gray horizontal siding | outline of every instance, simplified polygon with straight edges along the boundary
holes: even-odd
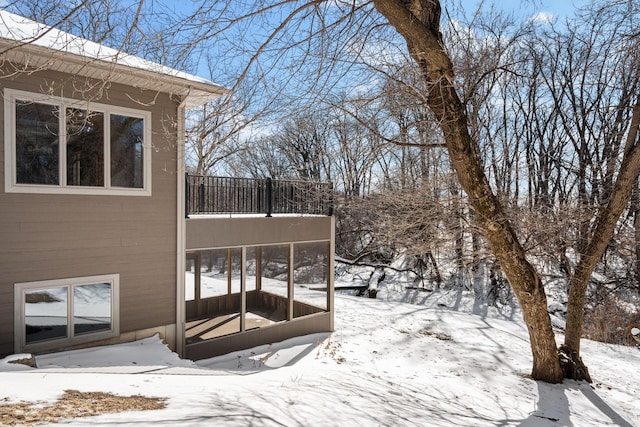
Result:
[[[15,194],[4,193],[4,145],[0,143],[0,355],[13,352],[14,283],[114,273],[120,273],[120,326],[123,333],[175,323],[176,297],[176,211],[177,166],[175,140],[166,138],[167,117],[175,117],[177,105],[170,97],[113,84],[103,98],[96,102],[152,111],[153,146],[152,163],[152,196],[110,196]],[[0,79],[0,88],[10,87],[16,89],[35,91],[44,86],[44,81],[64,81],[70,77],[56,73],[38,73],[33,77],[22,76],[18,79]],[[152,107],[143,107],[134,102],[126,95],[126,90],[134,98],[147,102],[155,101]],[[0,121],[3,116],[3,103],[0,101]],[[64,94],[75,93],[68,85]]]

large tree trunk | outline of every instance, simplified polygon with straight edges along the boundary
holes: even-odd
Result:
[[[580,352],[580,341],[582,336],[584,311],[586,293],[591,275],[602,256],[612,236],[619,217],[627,206],[640,170],[640,145],[638,139],[638,129],[640,125],[640,100],[634,108],[631,124],[627,137],[624,155],[609,201],[596,219],[596,227],[586,247],[582,252],[578,263],[570,280],[569,298],[568,302],[565,340],[564,345],[579,358]],[[573,379],[586,379],[578,376]]]
[[[636,180],[632,193],[630,206],[630,210],[633,218],[634,236],[634,244],[635,262],[634,277],[636,286],[640,286],[640,188],[638,180]]]
[[[524,319],[528,328],[533,358],[532,378],[553,383],[562,382],[563,374],[559,362],[557,348],[548,313],[546,295],[538,274],[526,259],[524,250],[520,244],[513,229],[498,200],[492,191],[477,154],[477,144],[471,139],[465,109],[453,86],[453,67],[449,57],[445,52],[439,26],[441,7],[438,0],[374,0],[375,7],[405,39],[412,57],[419,66],[429,89],[427,103],[437,118],[444,135],[450,159],[462,187],[467,194],[476,214],[476,218],[514,291],[522,307]]]

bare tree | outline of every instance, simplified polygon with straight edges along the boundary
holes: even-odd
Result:
[[[452,164],[463,188],[467,194],[476,213],[476,218],[510,282],[523,309],[523,315],[528,327],[533,356],[532,377],[554,383],[561,381],[563,377],[557,354],[557,349],[547,309],[546,295],[540,278],[533,267],[527,260],[514,230],[501,205],[492,190],[477,154],[477,143],[471,138],[466,111],[454,87],[453,65],[445,50],[440,29],[440,1],[425,0],[408,2],[389,0],[375,0],[376,7],[389,21],[405,39],[410,53],[421,69],[423,77],[428,85],[428,104],[434,113],[443,132]]]
[[[438,118],[445,137],[451,160],[462,186],[468,194],[486,238],[499,261],[523,309],[524,318],[529,328],[533,357],[532,377],[550,382],[559,382],[564,377],[556,354],[557,350],[546,307],[546,295],[539,276],[525,257],[525,253],[508,218],[490,186],[477,154],[477,147],[468,130],[468,119],[463,105],[454,88],[453,67],[445,51],[441,34],[439,30],[440,6],[438,1],[416,1],[408,2],[388,0],[375,0],[376,7],[381,12],[406,40],[411,55],[420,66],[429,85],[428,104]],[[640,111],[636,108],[626,142],[622,161],[607,203],[596,218],[594,231],[571,278],[571,286],[565,346],[572,363],[563,374],[575,378],[591,380],[587,371],[571,369],[580,361],[579,354],[585,293],[589,278],[604,251],[619,217],[626,206],[640,168],[640,150],[637,139],[637,130]]]
[[[377,95],[380,76],[400,80],[393,72],[405,66],[407,50],[419,77],[410,83],[418,109],[389,112],[386,117],[396,119],[397,126],[388,128],[380,122],[380,110],[372,99],[340,98],[341,108],[328,116],[331,132],[327,153],[334,158],[330,168],[345,193],[361,196],[398,181],[404,190],[417,181],[422,184],[430,174],[425,145],[445,141],[449,165],[453,168],[472,208],[465,206],[454,185],[446,181],[451,198],[444,201],[427,192],[436,202],[451,203],[459,221],[476,221],[519,300],[528,329],[533,356],[533,378],[559,383],[564,375],[588,379],[588,371],[563,373],[547,309],[547,301],[541,277],[527,257],[525,242],[510,214],[520,209],[521,163],[528,171],[527,205],[544,219],[550,208],[577,199],[576,211],[585,214],[576,228],[579,233],[577,266],[571,270],[565,356],[579,364],[585,296],[590,277],[605,250],[622,212],[626,209],[640,166],[637,129],[640,118],[637,96],[637,32],[626,17],[638,13],[631,2],[616,2],[592,11],[591,35],[571,38],[552,33],[542,40],[553,46],[554,37],[564,49],[548,49],[553,53],[579,56],[566,64],[561,56],[550,57],[536,39],[518,53],[520,37],[502,38],[498,32],[485,38],[487,45],[478,45],[473,38],[458,38],[468,45],[452,44],[448,53],[440,28],[440,2],[436,0],[375,0],[371,3],[285,0],[275,4],[257,3],[252,7],[234,2],[206,2],[177,27],[190,39],[179,59],[213,46],[209,41],[215,40],[239,55],[229,62],[238,72],[239,82],[249,81],[269,95],[258,99],[266,107],[275,96],[284,99],[278,107],[295,105],[300,109],[313,103],[320,94],[330,94],[348,78],[359,75],[369,91]],[[208,121],[196,135],[216,149],[201,156],[214,158],[221,136],[211,137],[226,125]],[[610,64],[598,69],[586,65],[621,52],[619,69]],[[372,172],[377,165],[392,166],[397,160],[398,170],[385,170],[379,183]],[[458,253],[464,249],[465,232],[459,227],[455,237]],[[600,34],[610,35],[619,44],[597,44]],[[413,229],[430,237],[429,225],[416,223]],[[406,49],[399,49],[391,29],[404,38]],[[374,224],[363,221],[361,237],[366,236]],[[453,64],[461,64],[466,56],[474,59],[466,70]],[[259,22],[265,30],[258,34],[247,30]],[[140,36],[137,31],[127,31],[124,39],[133,40]],[[437,124],[439,132],[430,132],[427,117]],[[107,23],[105,33],[115,37],[117,29]],[[371,240],[363,240],[353,247],[371,248]],[[502,112],[493,110],[497,96],[501,97]],[[531,90],[513,90],[513,86],[526,87],[529,82],[535,83]],[[549,109],[538,109],[541,94]],[[390,254],[397,250],[397,242],[389,241]],[[297,152],[303,159],[310,151],[303,147]],[[399,150],[381,144],[395,141]],[[60,19],[67,19],[78,10],[71,10]],[[236,116],[235,123],[247,123],[242,116]],[[235,27],[234,36],[224,35]],[[130,24],[135,30],[141,20]],[[304,103],[301,94],[311,97]],[[608,91],[613,84],[619,91]],[[426,209],[419,204],[412,209]]]
[[[322,180],[331,180],[331,169],[328,158],[329,142],[331,129],[329,123],[326,119],[326,110],[306,112],[304,115],[292,117],[285,121],[282,127],[274,137],[276,144],[275,148],[283,154],[288,162],[291,176],[300,179],[321,181]]]
[[[245,117],[246,101],[239,99],[236,94],[232,93],[220,99],[205,105],[196,110],[190,111],[187,119],[189,124],[186,137],[186,162],[191,171],[197,175],[209,175],[222,162],[229,157],[244,151],[246,147],[246,141],[243,140],[242,133],[249,126],[254,119]]]

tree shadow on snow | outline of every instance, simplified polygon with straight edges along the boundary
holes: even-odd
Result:
[[[550,384],[538,381],[536,383],[538,390],[538,400],[535,406],[535,410],[530,413],[529,417],[521,421],[518,426],[522,427],[563,426],[571,427],[580,425],[572,423],[570,410],[571,406],[570,401],[584,397],[603,415],[610,420],[610,424],[622,427],[634,427],[602,399],[592,387],[591,385],[585,382],[578,382],[566,379],[564,384]],[[587,417],[587,413],[581,415]]]
[[[198,361],[196,363],[199,367],[217,370],[232,371],[238,373],[255,373],[259,371],[277,369],[286,366],[293,366],[309,354],[315,350],[320,351],[320,346],[330,337],[331,333],[316,333],[290,339],[277,343],[255,347],[250,349],[233,352],[228,354]]]

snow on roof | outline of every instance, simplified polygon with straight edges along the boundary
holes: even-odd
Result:
[[[206,79],[143,59],[45,25],[0,9],[0,55],[10,61],[32,66],[62,71],[99,79],[107,79],[114,82],[132,85],[143,89],[154,90],[188,97],[187,107],[193,107],[214,99],[226,93],[226,89]]]

